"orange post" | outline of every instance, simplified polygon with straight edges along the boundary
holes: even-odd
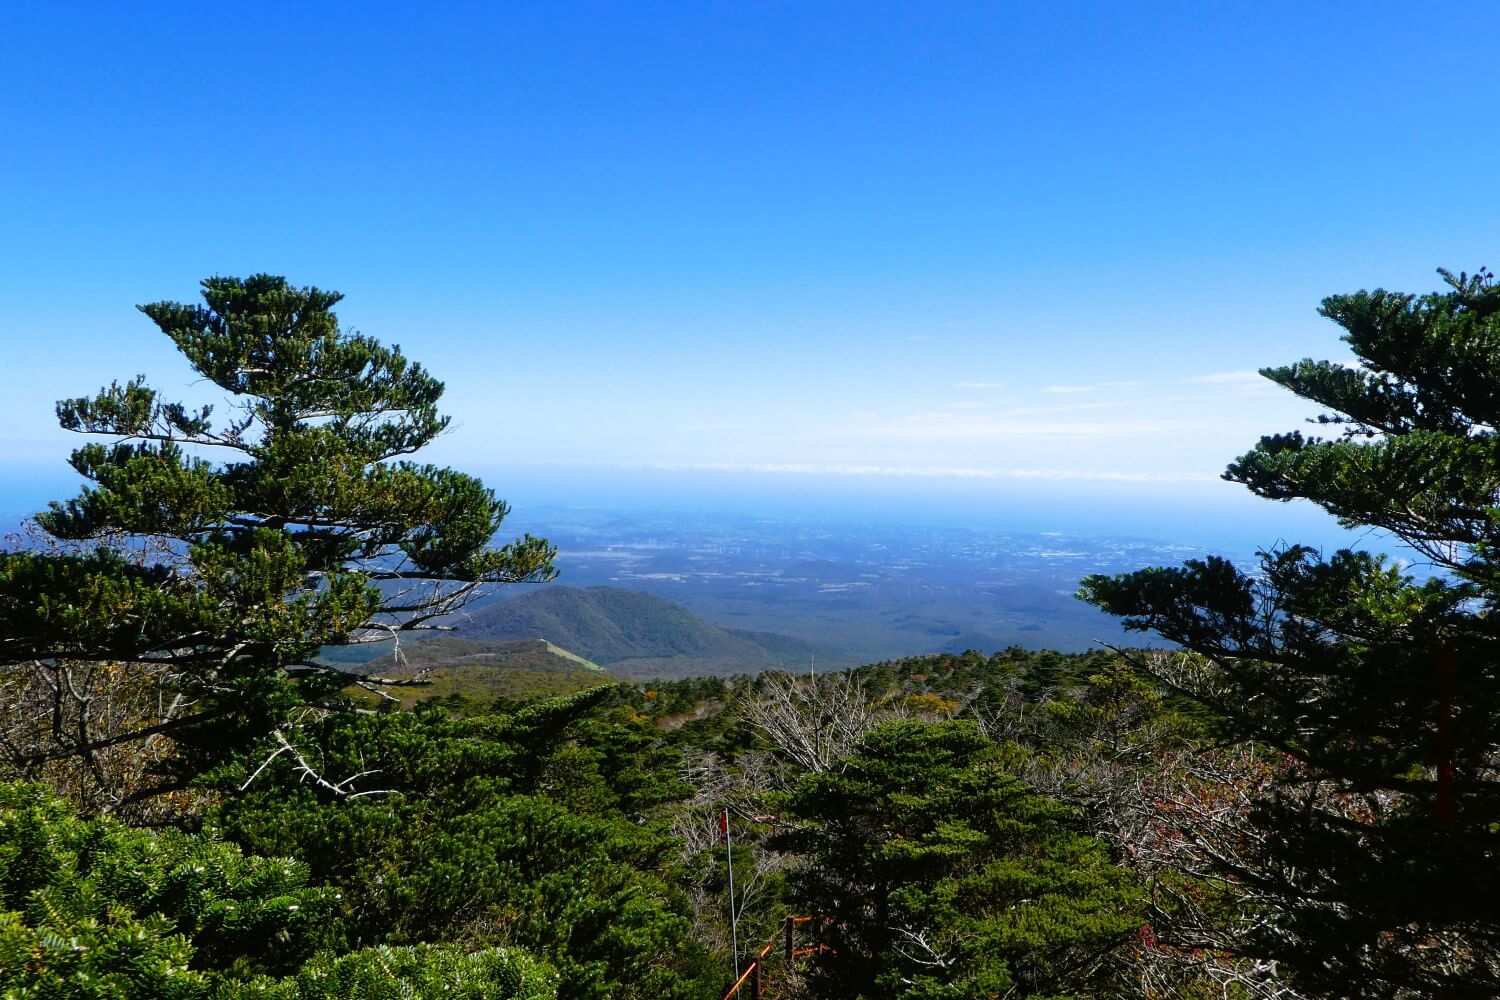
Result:
[[[762,1000],[764,987],[763,976],[765,965],[772,953],[776,951],[782,932],[772,933],[769,939],[738,976],[724,995],[723,1000]],[[791,971],[793,962],[799,957],[833,950],[823,944],[801,949],[796,948],[795,926],[799,923],[812,922],[814,917],[788,914],[784,919],[785,925],[783,945],[787,972]],[[750,987],[750,998],[743,998],[742,989],[747,983]]]
[[[751,973],[751,969],[746,969],[738,978],[728,990],[722,1000],[734,1000],[738,995],[741,988],[750,977]]]

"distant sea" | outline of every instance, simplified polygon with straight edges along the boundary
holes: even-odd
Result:
[[[1349,545],[1393,552],[1399,546],[1375,532],[1344,530],[1325,512],[1306,502],[1280,503],[1258,499],[1237,485],[1212,480],[1177,484],[1076,481],[1005,482],[891,477],[864,477],[670,471],[557,465],[472,469],[512,506],[511,526],[545,535],[545,510],[562,508],[639,513],[679,513],[856,524],[1062,533],[1102,539],[1133,537],[1230,555],[1295,542],[1330,550]],[[8,529],[52,500],[74,496],[81,481],[62,470],[0,469],[0,525]]]

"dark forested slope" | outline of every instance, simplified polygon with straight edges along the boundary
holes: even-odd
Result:
[[[831,659],[830,652],[810,643],[782,635],[722,628],[667,600],[643,592],[607,587],[580,588],[552,586],[474,610],[456,625],[459,637],[475,642],[488,643],[541,638],[621,675],[683,675],[695,673],[744,673],[806,664],[810,658]]]

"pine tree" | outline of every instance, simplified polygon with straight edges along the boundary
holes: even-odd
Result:
[[[813,959],[809,977],[814,996],[878,1000],[960,1000],[971,997],[1087,996],[1104,985],[1109,953],[1143,925],[1141,889],[1129,872],[1112,864],[1103,843],[1083,833],[1081,817],[1069,807],[1039,795],[1014,773],[1024,750],[990,743],[972,723],[899,721],[872,728],[839,767],[806,776],[788,800],[797,825],[777,839],[780,846],[803,854],[805,863],[792,878],[794,903],[819,919],[813,931],[827,948]]]
[[[161,397],[141,376],[56,407],[64,429],[107,439],[73,451],[71,466],[89,482],[79,496],[36,517],[54,545],[0,553],[0,665],[30,664],[57,669],[71,661],[111,661],[135,668],[164,687],[159,716],[124,734],[96,735],[82,726],[61,751],[86,757],[123,739],[168,735],[192,751],[183,758],[190,772],[210,765],[235,748],[265,737],[298,706],[323,704],[350,683],[375,684],[316,660],[320,647],[386,638],[429,626],[489,585],[550,577],[553,549],[531,535],[498,549],[489,544],[509,508],[473,476],[407,459],[448,426],[436,407],[444,386],[398,350],[341,327],[333,309],[342,296],[263,274],[245,279],[215,277],[202,282],[204,305],[161,302],[139,307],[179,349],[194,371],[230,397],[230,412],[216,424],[212,405],[195,409]]]
[[[1151,630],[1197,655],[1157,660],[1167,680],[1215,710],[1242,736],[1277,749],[1288,762],[1273,794],[1258,803],[1245,856],[1224,859],[1223,874],[1266,902],[1270,911],[1238,938],[1245,953],[1275,960],[1310,994],[1334,997],[1492,997],[1500,994],[1500,618],[1500,289],[1483,270],[1477,276],[1444,274],[1448,290],[1421,296],[1375,290],[1327,298],[1320,312],[1342,326],[1359,367],[1307,360],[1261,374],[1329,410],[1317,421],[1331,436],[1271,435],[1230,465],[1224,477],[1272,500],[1310,499],[1349,525],[1380,528],[1430,561],[1433,575],[1420,581],[1385,557],[1344,549],[1327,557],[1300,545],[1261,554],[1260,566],[1248,572],[1219,557],[1084,581],[1082,596],[1139,630]]]

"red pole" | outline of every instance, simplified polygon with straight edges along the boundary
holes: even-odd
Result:
[[[1453,748],[1452,715],[1456,666],[1456,654],[1450,649],[1442,649],[1439,655],[1439,711],[1438,730],[1439,748],[1437,766],[1437,818],[1440,825],[1446,825],[1451,822],[1454,810],[1453,793]]]

